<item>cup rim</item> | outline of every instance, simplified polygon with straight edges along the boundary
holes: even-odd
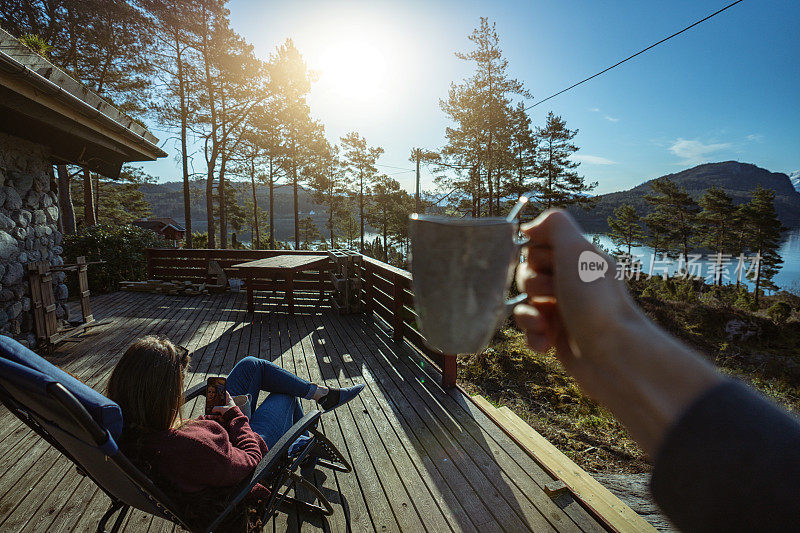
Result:
[[[414,213],[408,216],[410,221],[416,221],[427,222],[444,225],[455,226],[463,226],[468,225],[475,226],[509,224],[513,224],[516,222],[509,221],[504,217],[483,217],[477,218],[469,217],[459,218],[435,215],[425,215]]]

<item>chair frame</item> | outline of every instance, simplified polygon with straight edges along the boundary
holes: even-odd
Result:
[[[210,533],[232,512],[235,506],[247,496],[255,485],[261,483],[269,489],[270,495],[261,521],[265,522],[280,510],[288,512],[287,505],[292,505],[303,511],[329,516],[334,512],[333,507],[317,487],[297,473],[304,460],[316,450],[320,458],[316,464],[342,472],[350,472],[352,468],[343,456],[327,438],[315,428],[322,412],[315,410],[308,413],[288,430],[260,461],[252,474],[233,489],[224,509],[208,527],[199,531]],[[27,408],[14,399],[10,393],[0,386],[0,400],[11,412],[74,463],[79,474],[90,477],[111,500],[111,504],[98,523],[97,533],[117,533],[131,507],[108,491],[81,467],[80,463],[30,415]],[[168,496],[160,489],[121,452],[107,454],[107,460],[111,461],[142,491],[161,512],[163,517],[188,530],[192,531]],[[47,394],[65,409],[98,447],[116,446],[106,430],[99,425],[75,396],[59,382],[47,385]],[[288,497],[288,491],[299,484],[307,489],[319,500],[320,506]],[[312,434],[309,442],[300,453],[293,457],[287,456],[291,444],[304,433]],[[202,383],[184,392],[184,404],[206,393],[206,384]],[[116,517],[110,530],[105,529],[116,513]]]

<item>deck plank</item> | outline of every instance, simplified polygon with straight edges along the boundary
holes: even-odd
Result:
[[[340,387],[363,382],[366,390],[350,403],[321,417],[320,430],[344,453],[355,469],[346,475],[319,468],[308,474],[333,504],[336,512],[330,519],[281,513],[265,527],[265,531],[501,531],[516,530],[594,532],[604,530],[578,503],[556,504],[540,488],[552,478],[457,390],[444,391],[438,386],[436,369],[423,368],[421,357],[407,346],[394,342],[381,323],[368,316],[340,316],[319,301],[318,293],[297,293],[294,316],[286,315],[281,297],[260,290],[256,295],[259,313],[247,314],[245,292],[187,297],[138,293],[117,293],[92,297],[96,317],[114,320],[85,334],[80,342],[60,345],[52,361],[100,391],[125,347],[136,337],[147,334],[163,335],[191,350],[192,360],[186,386],[202,382],[210,375],[225,375],[247,354],[270,360],[309,381]],[[2,408],[0,421],[0,531],[91,531],[108,505],[108,498],[88,479],[76,474],[73,465]],[[178,532],[173,524],[137,511],[126,516],[123,531]],[[202,398],[185,405],[185,417],[202,414]],[[316,408],[314,401],[302,400],[304,410]],[[297,498],[310,497],[298,489]]]

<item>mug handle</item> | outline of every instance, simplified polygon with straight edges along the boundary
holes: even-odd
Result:
[[[514,309],[517,305],[526,301],[528,297],[526,293],[522,293],[517,296],[505,302],[505,316],[507,317],[511,315]],[[526,236],[521,237],[516,237],[514,242],[516,246],[520,247],[520,248],[530,243],[530,238]]]

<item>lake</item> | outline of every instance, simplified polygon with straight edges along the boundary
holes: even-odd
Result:
[[[793,228],[784,234],[784,238],[779,253],[783,260],[780,270],[774,278],[775,285],[787,290],[791,288],[800,289],[800,228]],[[642,269],[644,273],[649,272],[652,249],[648,247],[632,247],[631,254],[637,256],[643,264]],[[602,246],[610,250],[615,248],[614,244],[606,234],[598,234],[599,240]],[[709,261],[703,261],[703,276],[709,271]],[[669,270],[669,274],[674,274],[677,267],[677,259]],[[730,277],[734,276],[733,272],[736,262],[736,258],[730,269]],[[586,234],[587,238],[591,240],[595,234]],[[752,287],[752,282],[746,281],[747,285]]]

